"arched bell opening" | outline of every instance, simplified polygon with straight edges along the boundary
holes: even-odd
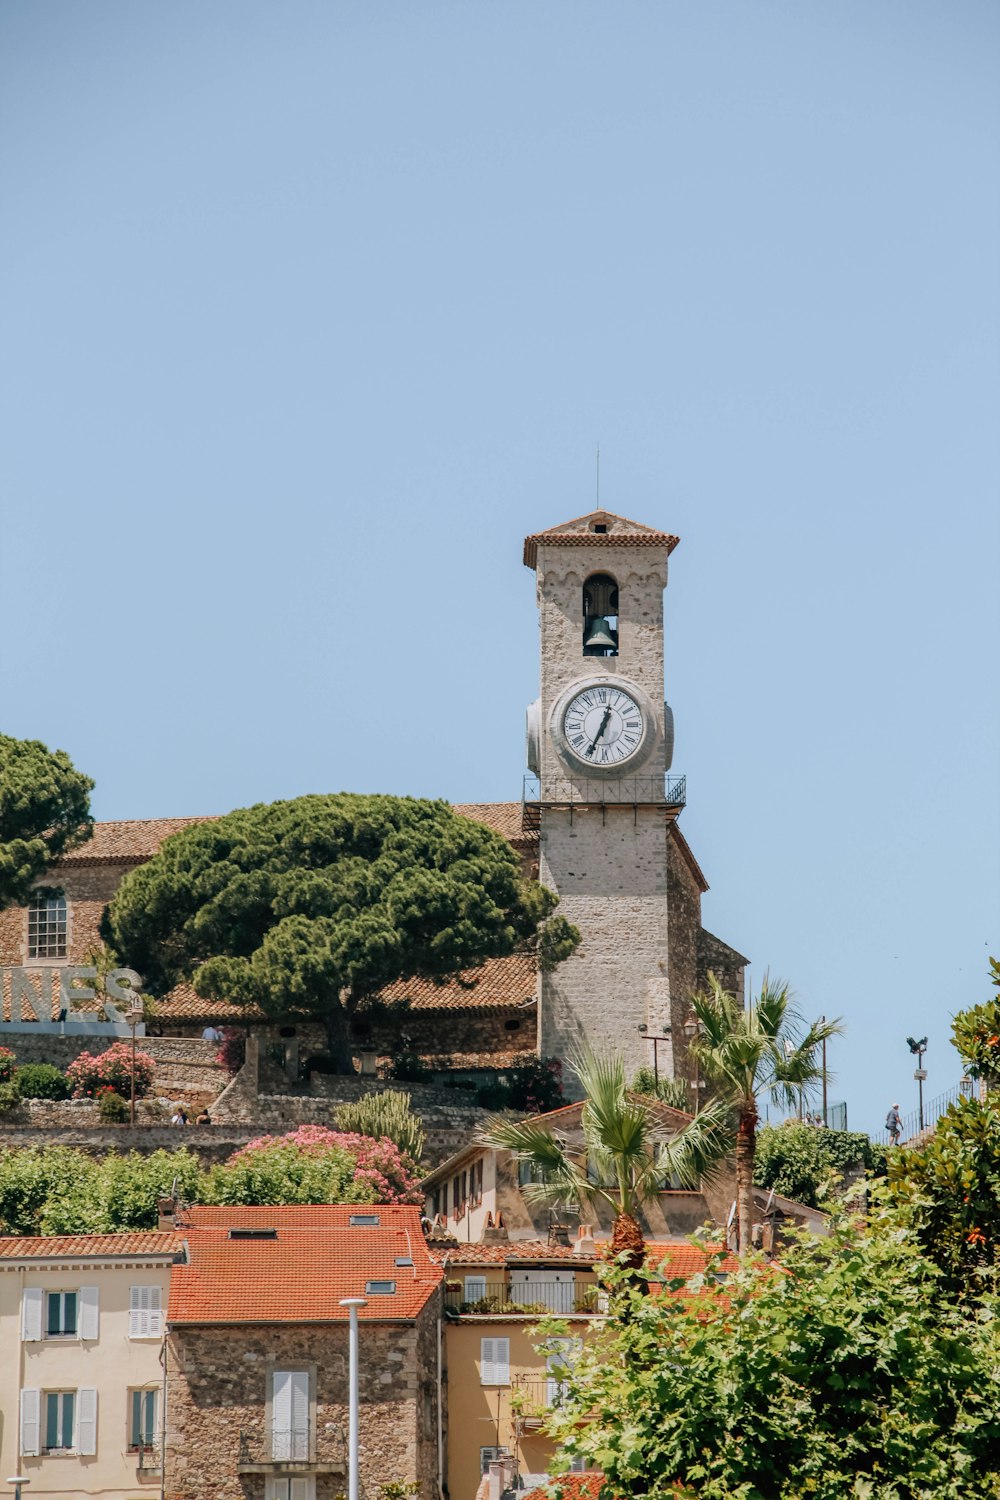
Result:
[[[617,582],[609,574],[599,573],[590,576],[584,583],[582,593],[583,617],[583,656],[588,657],[612,657],[618,655],[618,620],[619,592]]]

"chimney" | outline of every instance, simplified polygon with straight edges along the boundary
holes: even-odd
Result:
[[[158,1221],[157,1228],[161,1231],[172,1231],[175,1227],[177,1204],[176,1198],[169,1196],[158,1198]]]
[[[498,1213],[495,1222],[491,1222],[492,1215],[488,1216],[486,1223],[482,1231],[480,1242],[484,1244],[505,1244],[509,1242],[509,1236],[502,1213]]]
[[[576,1240],[573,1246],[573,1255],[583,1258],[595,1259],[597,1251],[596,1244],[593,1237],[592,1226],[588,1224],[580,1224]]]
[[[513,1456],[505,1456],[497,1460],[491,1461],[489,1467],[489,1491],[488,1500],[500,1500],[505,1491],[512,1488],[516,1470]]]
[[[567,1225],[561,1224],[554,1224],[549,1226],[548,1235],[549,1245],[570,1248],[569,1229]]]

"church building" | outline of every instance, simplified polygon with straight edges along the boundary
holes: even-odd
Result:
[[[359,1064],[366,1070],[403,1042],[437,1074],[474,1079],[534,1055],[566,1059],[582,1041],[623,1053],[629,1071],[654,1064],[661,1076],[689,1077],[685,1030],[691,993],[705,986],[710,971],[741,996],[747,959],[701,926],[701,897],[709,886],[677,822],[685,803],[685,778],[672,772],[673,718],[664,696],[664,592],[677,537],[601,509],[527,537],[523,562],[536,573],[540,629],[540,694],[527,713],[527,773],[521,803],[456,805],[456,812],[490,826],[510,841],[528,871],[560,896],[559,912],[581,931],[581,945],[552,973],[538,972],[529,954],[494,960],[443,985],[424,980],[396,983],[380,998],[401,1005],[398,1026],[355,1018]],[[29,906],[0,912],[0,964],[49,970],[86,962],[97,939],[101,914],[125,872],[153,856],[162,841],[191,818],[97,824],[92,837],[46,874]],[[262,1022],[249,1009],[202,999],[182,985],[159,1002],[154,1028],[166,1034],[199,1034],[203,1026]],[[320,1029],[291,1017],[277,1031],[298,1064],[323,1048]],[[53,1018],[58,1015],[59,985],[51,986]],[[10,1019],[10,996],[5,988],[2,1018]]]

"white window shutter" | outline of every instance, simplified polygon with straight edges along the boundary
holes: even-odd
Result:
[[[309,1377],[307,1370],[291,1371],[290,1393],[291,1405],[291,1450],[290,1457],[295,1460],[304,1461],[309,1457]]]
[[[82,1455],[95,1455],[97,1446],[97,1390],[93,1388],[79,1388],[77,1395],[77,1420],[76,1449]]]
[[[509,1338],[482,1338],[481,1343],[481,1385],[506,1385],[510,1383],[509,1364]]]
[[[99,1293],[97,1287],[80,1287],[79,1292],[79,1335],[82,1340],[97,1340],[98,1336],[99,1302]]]
[[[272,1433],[272,1459],[286,1459],[290,1458],[292,1418],[292,1371],[275,1371],[273,1376],[271,1421]]]
[[[162,1290],[160,1286],[155,1285],[148,1288],[149,1298],[149,1335],[155,1337],[160,1337],[163,1332]]]
[[[163,1331],[162,1289],[157,1285],[130,1286],[129,1338],[160,1337]]]
[[[486,1298],[486,1278],[482,1276],[466,1276],[464,1284],[465,1301],[478,1301]]]
[[[40,1409],[41,1394],[38,1389],[26,1389],[21,1390],[20,1401],[20,1454],[25,1455],[40,1455]]]
[[[44,1298],[44,1291],[40,1288],[25,1288],[22,1295],[22,1341],[37,1341],[42,1339],[42,1329]],[[36,1450],[21,1450],[25,1452]]]

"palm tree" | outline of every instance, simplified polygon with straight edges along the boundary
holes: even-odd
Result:
[[[583,1145],[572,1149],[538,1121],[498,1122],[484,1137],[485,1144],[508,1151],[533,1168],[536,1179],[523,1187],[528,1201],[549,1202],[559,1197],[589,1202],[604,1201],[615,1215],[609,1254],[632,1269],[640,1269],[645,1259],[645,1243],[637,1215],[643,1203],[656,1199],[666,1178],[673,1173],[692,1186],[715,1169],[732,1145],[729,1102],[711,1104],[670,1139],[661,1140],[656,1132],[658,1101],[627,1089],[624,1061],[617,1055],[599,1055],[586,1047],[569,1065],[586,1094],[581,1116]]]
[[[740,1254],[748,1253],[752,1230],[752,1192],[758,1118],[757,1095],[765,1091],[776,1101],[793,1107],[806,1089],[823,1079],[823,1067],[818,1055],[822,1042],[843,1032],[839,1021],[816,1021],[803,1034],[788,986],[765,975],[759,995],[746,1008],[710,974],[708,992],[692,996],[692,1007],[697,1025],[688,1049],[717,1100],[726,1102],[737,1117],[735,1160]]]

